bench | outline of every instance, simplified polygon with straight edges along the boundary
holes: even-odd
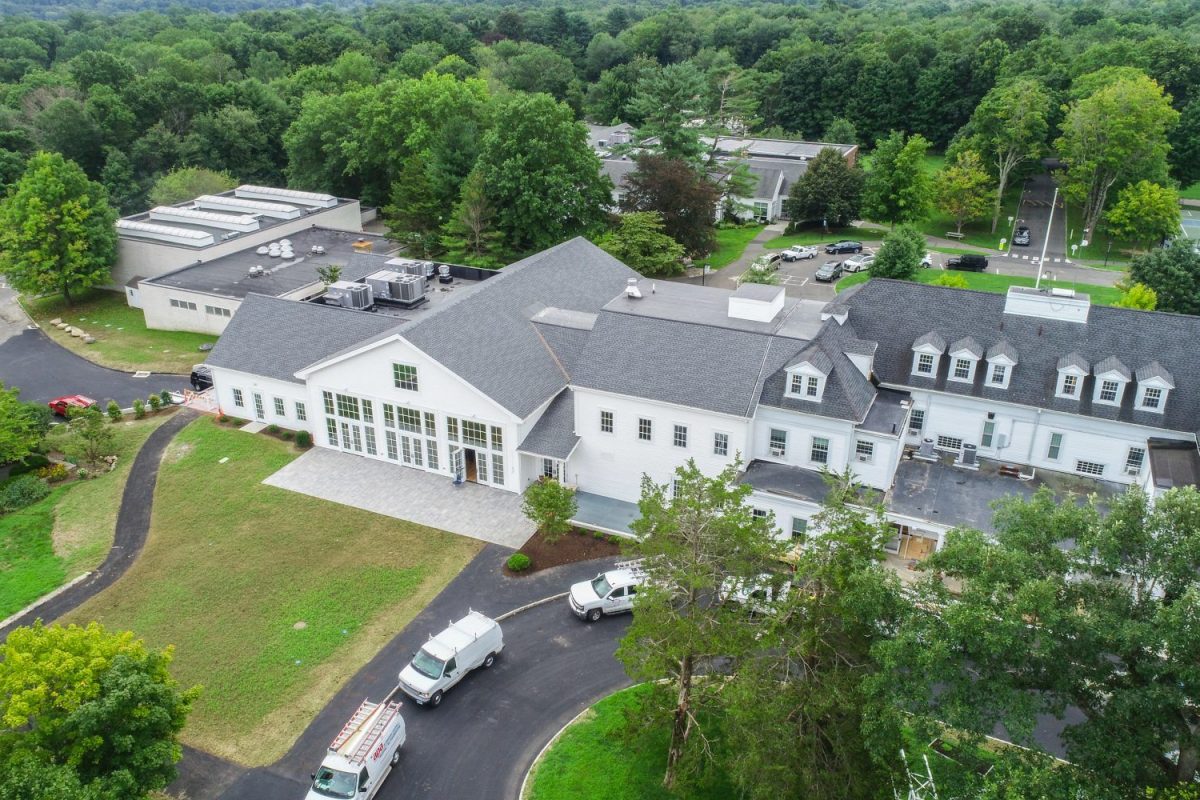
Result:
[[[998,473],[1003,476],[1017,478],[1019,478],[1021,471],[1019,466],[1002,465],[998,467]]]
[[[962,240],[966,235],[961,233],[956,232],[946,232],[944,236],[947,238]]]

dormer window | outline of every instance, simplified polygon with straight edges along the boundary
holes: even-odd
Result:
[[[1090,373],[1090,363],[1079,354],[1073,352],[1059,359],[1057,367],[1059,374],[1056,391],[1056,397],[1073,400],[1080,400],[1082,379]]]
[[[821,402],[827,377],[832,370],[832,362],[827,354],[815,346],[811,346],[798,355],[791,365],[787,366],[787,397],[812,402]]]
[[[986,356],[989,367],[987,372],[986,385],[993,388],[1008,389],[1013,368],[1017,365],[1017,352],[1007,341],[1002,340],[991,347],[987,352]]]
[[[810,399],[819,397],[821,393],[821,380],[817,376],[798,373],[791,374],[790,394],[805,397]]]
[[[914,358],[912,368],[912,374],[923,377],[932,378],[936,377],[938,361],[945,350],[945,342],[938,334],[931,332],[918,338],[913,344]]]
[[[1101,405],[1120,406],[1123,397],[1125,385],[1129,382],[1131,375],[1127,367],[1118,359],[1114,357],[1108,357],[1094,366],[1095,384],[1093,402]]]
[[[1135,403],[1135,409],[1156,413],[1163,413],[1169,392],[1174,386],[1173,377],[1162,365],[1155,361],[1138,369],[1136,375],[1138,387]]]
[[[949,381],[970,383],[974,381],[976,365],[983,355],[983,349],[970,337],[965,337],[950,345],[949,352],[952,359]]]

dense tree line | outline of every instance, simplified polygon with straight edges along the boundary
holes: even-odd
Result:
[[[398,229],[425,248],[517,253],[535,244],[513,228],[507,195],[485,163],[471,186],[475,202],[464,203],[464,183],[516,95],[545,93],[579,119],[629,122],[660,137],[665,155],[713,170],[718,162],[677,131],[699,117],[718,129],[821,140],[855,138],[868,149],[898,132],[937,151],[970,145],[993,181],[1009,182],[1051,147],[1076,148],[1069,184],[1093,225],[1125,186],[1143,180],[1186,185],[1200,178],[1200,21],[1185,0],[1146,5],[1129,0],[1067,3],[907,2],[888,0],[850,4],[603,3],[545,4],[356,4],[296,8],[294,3],[233,0],[204,4],[203,10],[110,0],[97,13],[59,4],[8,0],[0,42],[0,184],[12,184],[39,149],[61,153],[107,189],[111,201],[122,213],[145,207],[155,182],[177,168],[201,167],[251,181],[336,192],[395,209]],[[1082,122],[1157,93],[1166,104],[1154,111],[1155,147],[1105,164],[1087,151],[1086,129],[1073,134],[1062,125],[1073,114]],[[546,235],[587,231],[598,224],[598,210],[579,208]],[[883,198],[867,187],[864,201],[897,219],[913,217],[902,196]],[[603,193],[572,178],[555,186],[571,206]],[[572,137],[561,126],[526,126],[552,151]],[[539,186],[567,165],[554,165],[531,184]],[[971,185],[978,175],[959,174],[958,185]],[[1016,143],[1002,137],[1019,121]],[[565,160],[581,171],[583,154]],[[517,205],[535,204],[527,191]]]

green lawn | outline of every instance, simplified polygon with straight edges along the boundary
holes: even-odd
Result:
[[[1081,247],[1072,254],[1071,245],[1082,242],[1082,207],[1066,203],[1068,233],[1067,250],[1073,261],[1091,261],[1093,266],[1100,266],[1115,270],[1123,270],[1128,264],[1134,249],[1141,251],[1141,247],[1129,241],[1109,236],[1103,230],[1091,237],[1087,247]]]
[[[716,232],[716,249],[705,258],[697,260],[702,264],[707,264],[715,270],[728,265],[740,257],[748,245],[766,227],[761,225],[751,225],[735,227],[717,227]]]
[[[631,729],[626,714],[636,710],[641,698],[651,687],[643,684],[620,692],[600,701],[573,725],[568,728],[537,764],[523,800],[577,800],[581,798],[603,798],[607,800],[714,800],[735,797],[734,790],[718,775],[709,775],[705,785],[681,787],[679,791],[667,791],[661,785],[666,759],[669,731],[667,727],[648,729]]]
[[[796,245],[826,244],[845,239],[876,241],[881,240],[888,232],[882,228],[866,226],[859,227],[851,226],[842,228],[836,227],[831,228],[829,232],[825,232],[819,225],[815,227],[788,234],[781,235],[767,242],[765,247],[769,250],[779,250]]]
[[[1197,182],[1188,187],[1185,188],[1180,191],[1180,197],[1183,199],[1200,200],[1200,182]]]
[[[146,327],[142,310],[128,306],[122,293],[94,289],[68,307],[60,297],[22,298],[26,310],[50,337],[67,348],[99,364],[124,371],[146,370],[169,373],[188,373],[193,364],[204,360],[205,354],[198,350],[200,345],[215,343],[217,336],[187,332],[151,330]],[[96,339],[95,343],[88,345],[50,325],[49,321],[57,318],[81,328]]]
[[[960,276],[966,280],[969,289],[997,293],[1005,293],[1010,286],[1033,286],[1036,280],[1032,277],[1001,275],[986,273],[951,271],[936,269],[923,269],[918,272],[917,281],[924,283],[933,283],[938,277],[948,274]],[[1068,288],[1089,294],[1092,302],[1101,305],[1113,305],[1120,299],[1121,293],[1117,288],[1062,281],[1053,281],[1043,280],[1041,286]],[[839,292],[851,286],[869,281],[871,277],[870,273],[860,272],[848,276],[838,281],[836,288]]]
[[[86,481],[76,481],[59,486],[47,497],[29,507],[0,517],[0,618],[4,618],[72,579],[98,566],[104,559],[112,543],[120,501],[133,459],[147,437],[169,415],[163,414],[140,421],[117,423],[114,451],[118,457],[117,468]],[[51,447],[61,442],[66,426],[59,426],[47,439]]]
[[[173,672],[184,686],[204,686],[182,737],[189,744],[243,764],[260,765],[275,762],[343,684],[421,610],[482,547],[477,541],[263,485],[262,480],[295,458],[295,447],[274,438],[247,434],[204,417],[181,431],[167,450],[159,476],[149,540],[141,556],[121,580],[70,616],[74,622],[96,619],[113,629],[130,629],[156,647],[175,645]]]

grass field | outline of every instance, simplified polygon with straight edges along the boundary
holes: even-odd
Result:
[[[1200,182],[1197,182],[1188,187],[1185,188],[1180,191],[1180,197],[1183,199],[1200,200]]]
[[[175,645],[173,672],[183,685],[204,687],[182,736],[187,743],[246,765],[268,764],[280,757],[312,718],[344,683],[427,604],[482,547],[473,540],[267,486],[260,482],[297,456],[286,442],[222,427],[206,417],[184,428],[168,448],[158,479],[150,538],[140,558],[119,582],[72,614],[73,621],[98,620],[112,629],[130,629],[156,647]]]
[[[713,252],[703,259],[698,259],[699,263],[711,266],[714,270],[728,265],[740,257],[748,245],[766,227],[761,225],[740,227],[717,227],[716,232],[717,247]]]
[[[883,228],[871,227],[858,227],[852,226],[843,228],[833,227],[827,234],[819,225],[813,228],[790,234],[784,234],[770,240],[766,244],[766,248],[770,250],[779,250],[796,245],[809,245],[830,243],[845,239],[879,241],[886,235],[887,231]]]
[[[93,290],[79,299],[69,308],[60,297],[22,299],[25,309],[50,337],[63,346],[99,364],[124,371],[147,370],[157,372],[181,374],[190,372],[192,365],[204,360],[205,354],[197,350],[200,345],[216,342],[216,336],[187,332],[151,330],[146,327],[142,311],[127,305],[123,294],[109,291]],[[96,342],[88,345],[48,324],[55,317],[79,327],[96,338]]]
[[[117,467],[90,480],[68,483],[55,488],[49,496],[25,509],[0,517],[0,618],[4,618],[68,581],[98,566],[104,559],[112,543],[120,501],[134,457],[152,431],[169,417],[164,414],[138,421],[117,423],[114,453],[118,456]],[[66,431],[52,434],[48,441],[53,447]]]
[[[635,710],[649,686],[642,684],[602,699],[578,721],[568,728],[537,764],[527,791],[521,800],[576,800],[580,798],[603,798],[609,800],[714,800],[736,796],[733,788],[716,776],[710,775],[707,785],[682,787],[677,791],[667,791],[661,785],[666,759],[669,731],[666,727],[629,731],[626,714]]]
[[[979,273],[925,269],[919,271],[916,279],[923,283],[932,283],[943,275],[950,274],[960,276],[966,280],[968,289],[997,293],[1005,293],[1010,286],[1033,286],[1036,280],[1032,277],[1001,275],[989,273]],[[1074,289],[1089,295],[1092,302],[1101,305],[1113,305],[1120,299],[1121,293],[1117,288],[1069,282],[1043,280],[1041,285],[1045,287],[1057,287]],[[870,280],[870,273],[859,272],[848,276],[838,281],[836,288],[839,292],[854,285]]]
[[[1070,256],[1075,261],[1090,261],[1093,266],[1100,266],[1115,270],[1124,270],[1135,250],[1141,251],[1141,247],[1129,241],[1108,236],[1103,230],[1091,237],[1087,247],[1080,247]],[[1068,234],[1067,251],[1071,254],[1071,245],[1080,243],[1082,239],[1082,208],[1076,205],[1066,204]]]

